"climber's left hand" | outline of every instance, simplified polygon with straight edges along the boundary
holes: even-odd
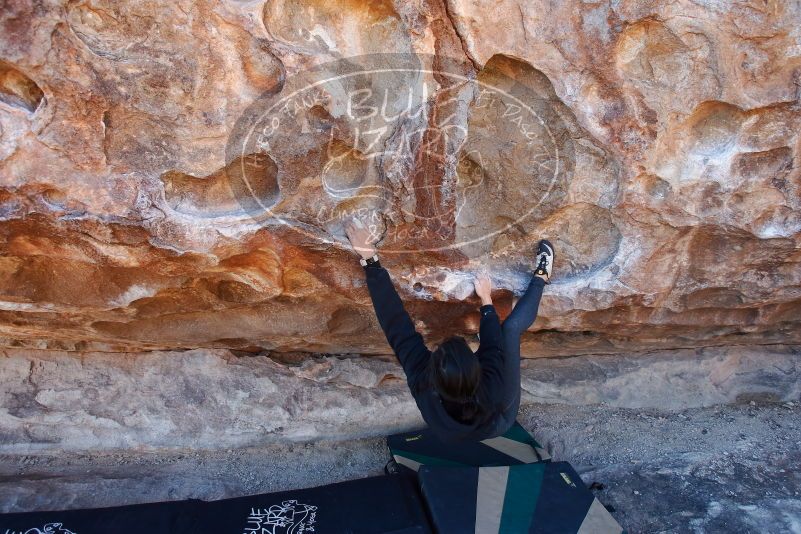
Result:
[[[346,225],[346,233],[353,248],[362,258],[367,259],[373,257],[377,252],[374,245],[377,240],[377,236],[365,224],[357,220]]]

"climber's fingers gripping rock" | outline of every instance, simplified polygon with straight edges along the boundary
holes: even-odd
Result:
[[[492,285],[489,277],[485,274],[478,274],[474,281],[474,285],[477,296],[481,299],[483,305],[490,304],[492,303],[491,294]]]
[[[373,257],[376,253],[376,249],[374,245],[377,240],[376,232],[369,228],[360,221],[356,220],[347,224],[346,229],[346,233],[353,248],[359,255],[366,259]]]

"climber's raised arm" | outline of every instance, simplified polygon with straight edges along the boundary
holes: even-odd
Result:
[[[479,348],[476,354],[482,369],[482,379],[487,387],[494,387],[491,385],[496,383],[496,387],[503,387],[503,356],[502,328],[496,311],[491,298],[491,283],[489,277],[482,274],[477,276],[474,282],[475,291],[481,302],[480,312],[481,316],[479,330]]]
[[[479,333],[480,349],[492,347],[501,349],[501,327],[499,318],[493,304],[491,296],[491,282],[488,276],[482,274],[477,276],[474,282],[475,291],[481,302],[481,306],[480,311],[481,315]]]
[[[362,258],[361,262],[364,267],[368,288],[379,323],[384,332],[389,344],[398,358],[406,374],[409,387],[414,391],[419,378],[423,376],[431,353],[425,345],[422,336],[415,330],[413,322],[404,308],[401,300],[386,270],[378,262],[377,251],[374,245],[375,238],[368,229],[356,224],[349,224],[346,229],[348,237],[354,249]]]

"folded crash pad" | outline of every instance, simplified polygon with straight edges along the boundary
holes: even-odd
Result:
[[[0,534],[244,534],[299,534],[308,532],[422,534],[431,533],[422,502],[409,481],[399,476],[382,476],[344,482],[320,487],[207,502],[192,500],[96,509],[5,514],[0,516]]]
[[[421,465],[464,466],[499,466],[525,464],[550,461],[550,454],[516,421],[511,428],[501,436],[480,441],[451,444],[445,443],[438,439],[434,433],[427,429],[393,435],[387,438],[387,444],[394,459],[403,472],[416,472]]]
[[[512,534],[622,534],[622,529],[606,509],[583,484],[579,476],[567,462],[554,462],[498,467],[473,467],[421,466],[417,474],[434,529],[439,533]]]

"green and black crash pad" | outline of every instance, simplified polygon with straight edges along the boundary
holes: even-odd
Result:
[[[108,508],[46,512],[0,514],[0,534],[42,533],[57,534],[238,534],[246,533],[295,534],[314,532],[359,533],[427,534],[431,532],[425,509],[413,484],[402,476],[381,476],[349,481],[320,487],[206,502],[197,500],[167,502]]]
[[[621,534],[623,530],[606,509],[583,484],[582,480],[566,461],[497,467],[451,467],[427,465],[420,467],[418,474],[421,490],[435,530],[440,533],[511,534]]]
[[[394,459],[402,471],[417,472],[421,465],[457,466],[497,466],[527,464],[550,461],[550,454],[516,421],[511,428],[501,436],[476,442],[461,442],[457,444],[442,443],[430,429],[426,429],[389,436],[386,442]]]

